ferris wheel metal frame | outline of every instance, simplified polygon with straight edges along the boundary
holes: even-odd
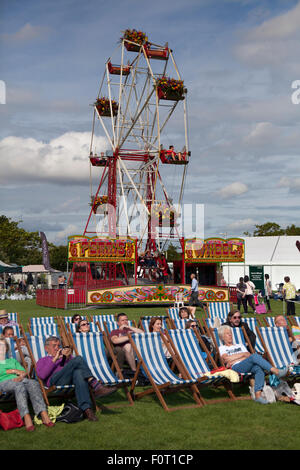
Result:
[[[189,157],[186,87],[182,97],[177,100],[163,100],[159,93],[157,84],[159,79],[168,75],[170,67],[179,81],[183,81],[171,50],[167,44],[163,46],[148,42],[142,45],[123,37],[115,52],[106,62],[97,97],[98,102],[107,94],[108,113],[104,115],[95,101],[94,106],[90,150],[90,156],[94,157],[93,149],[97,123],[99,123],[111,148],[101,160],[102,174],[96,191],[93,196],[93,163],[90,164],[91,209],[84,231],[84,236],[91,233],[111,237],[137,237],[132,232],[131,223],[137,212],[142,207],[146,215],[137,245],[140,250],[145,240],[145,249],[152,251],[161,251],[167,239],[181,238],[175,223],[167,238],[158,232],[156,225],[154,231],[152,221],[153,209],[163,203],[171,211],[173,207],[173,202],[164,183],[160,168],[162,164],[161,153],[162,147],[161,143],[163,134],[171,118],[182,102],[182,108],[178,115],[181,117],[184,140],[185,158],[181,178],[177,207],[181,206]],[[95,211],[95,203],[106,185],[105,202],[100,204]],[[115,53],[119,53],[117,67],[111,64]],[[88,231],[93,217],[96,230]],[[125,220],[126,227],[123,233],[120,220]],[[133,59],[125,65],[125,60],[134,53]],[[131,211],[127,211],[129,200]],[[102,218],[96,222],[99,214]],[[114,79],[119,76],[119,81]]]

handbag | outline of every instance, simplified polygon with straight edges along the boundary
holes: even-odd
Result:
[[[3,430],[7,431],[8,430],[22,427],[24,424],[23,420],[21,417],[18,409],[15,410],[7,413],[6,413],[0,410],[0,426],[1,426]]]
[[[264,303],[260,304],[256,305],[256,306],[255,310],[257,314],[265,314],[266,312],[266,307]]]

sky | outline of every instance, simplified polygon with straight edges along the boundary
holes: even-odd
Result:
[[[245,231],[252,232],[257,224],[273,221],[284,227],[293,223],[300,226],[299,213],[300,177],[299,168],[300,104],[294,82],[300,79],[299,42],[300,38],[300,2],[296,0],[138,0],[88,0],[84,2],[77,0],[0,0],[0,212],[13,220],[20,220],[20,226],[31,231],[44,231],[49,241],[58,244],[65,244],[69,235],[83,233],[90,209],[90,170],[88,156],[92,127],[92,104],[96,98],[106,62],[116,48],[123,31],[128,28],[135,28],[146,32],[150,40],[157,44],[169,44],[187,89],[188,131],[191,156],[187,171],[183,203],[204,205],[204,234],[206,238],[225,234],[229,237],[242,237]],[[174,168],[164,175],[166,187],[180,185],[180,176]],[[98,148],[108,149],[105,133],[97,135]],[[184,129],[173,128],[170,120],[167,136],[182,135]]]

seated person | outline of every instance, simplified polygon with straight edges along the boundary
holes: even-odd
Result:
[[[162,321],[161,319],[157,317],[152,317],[149,324],[149,331],[151,332],[155,332],[160,333],[161,330],[162,332]],[[167,360],[171,360],[171,355],[167,347],[162,340],[163,351],[165,356]]]
[[[174,161],[183,160],[181,152],[179,152],[176,154],[174,150],[174,146],[172,145],[170,145],[169,148],[170,149],[166,151],[168,161]]]
[[[80,356],[73,357],[70,346],[61,347],[60,340],[57,336],[50,336],[45,341],[45,349],[47,356],[39,359],[36,365],[36,371],[39,378],[44,381],[46,386],[75,385],[75,393],[78,405],[82,410],[86,418],[90,421],[99,421],[92,409],[92,404],[90,394],[90,387],[96,397],[109,395],[118,389],[115,387],[109,387],[105,386],[93,376],[85,360]]]
[[[242,321],[241,320],[241,314],[239,310],[235,309],[233,309],[228,313],[226,322],[222,325],[227,325],[233,328],[240,327],[244,327],[246,333],[248,337],[253,350],[255,349],[256,339],[256,334],[249,328],[248,324]],[[247,344],[247,347],[250,353],[250,349],[248,345]]]
[[[300,345],[293,334],[291,329],[287,322],[285,317],[283,315],[279,315],[275,317],[274,322],[275,326],[278,327],[282,327],[286,328],[289,340],[294,351],[295,351],[300,348]]]
[[[288,372],[288,368],[282,369],[278,369],[274,367],[260,355],[256,353],[252,354],[249,353],[243,344],[233,344],[233,337],[231,327],[227,325],[222,325],[218,330],[219,337],[224,344],[219,347],[220,357],[226,368],[230,368],[236,372],[243,374],[249,373],[254,374],[254,387],[255,401],[262,404],[267,404],[268,402],[264,399],[261,396],[265,380],[265,372],[275,374],[279,378],[286,376]]]
[[[179,312],[179,318],[182,319],[194,319],[195,317],[195,315],[196,307],[180,307]]]
[[[143,330],[128,325],[128,316],[124,313],[119,313],[117,317],[118,329],[112,330],[110,334],[111,341],[113,344],[117,356],[118,364],[122,370],[124,363],[120,363],[118,359],[119,358],[118,354],[119,350],[123,351],[127,362],[129,365],[132,371],[136,372],[136,366],[134,354],[133,350],[128,337],[128,334],[133,333],[143,333]]]
[[[27,378],[25,369],[24,369],[19,362],[12,358],[7,359],[6,355],[8,351],[8,345],[2,335],[0,338],[0,393],[14,393],[17,406],[21,417],[24,421],[26,430],[30,432],[35,430],[29,410],[28,402],[28,398],[30,399],[34,412],[36,416],[40,415],[43,424],[48,427],[53,427],[55,424],[50,419],[47,412],[47,408],[38,381]]]
[[[79,320],[76,326],[76,332],[79,333],[89,333],[90,331],[90,325],[88,321],[89,320],[82,319],[80,320]]]
[[[2,329],[7,326],[17,326],[19,325],[15,322],[9,319],[8,312],[7,314],[6,310],[0,310],[0,328],[2,328]]]
[[[29,372],[31,368],[32,362],[30,355],[23,338],[19,338],[19,345],[20,345],[24,360],[26,364],[28,372]],[[3,337],[6,338],[12,338],[15,336],[13,328],[9,326],[6,326],[2,331]],[[20,353],[18,349],[17,344],[15,344],[16,358],[19,363],[22,364],[22,359]],[[12,353],[9,349],[9,357],[12,357]],[[10,346],[10,343],[8,343],[8,346]]]
[[[78,324],[79,321],[82,320],[82,316],[81,318],[80,314],[74,314],[72,317],[71,322],[74,323]]]
[[[190,320],[186,322],[185,329],[191,329],[195,332],[196,331],[198,331],[205,345],[209,352],[212,356],[215,356],[215,348],[212,339],[209,337],[200,333],[199,325],[198,325],[196,320]],[[206,354],[203,350],[203,356],[205,360],[206,358]],[[201,348],[201,343],[200,346]]]

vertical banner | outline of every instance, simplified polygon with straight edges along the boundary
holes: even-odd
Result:
[[[45,233],[44,232],[40,232],[40,236],[42,243],[42,248],[43,264],[46,270],[50,271],[51,269],[50,264],[49,253],[48,244]]]
[[[249,278],[255,285],[256,290],[261,290],[263,294],[264,292],[264,266],[249,266]]]

